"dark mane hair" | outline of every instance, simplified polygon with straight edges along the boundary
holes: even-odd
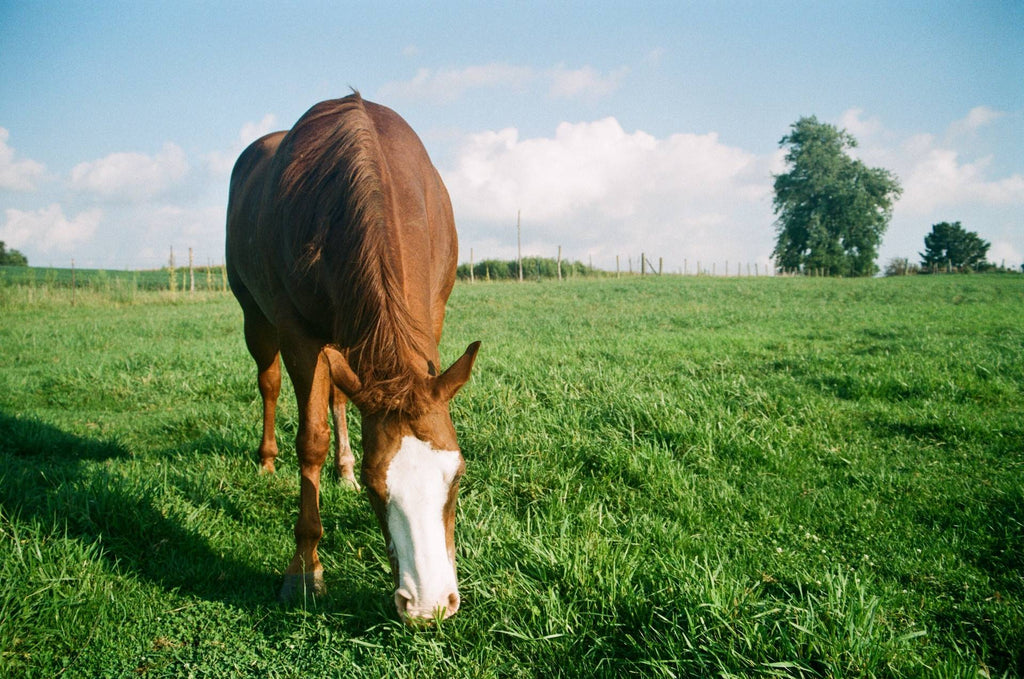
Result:
[[[417,392],[422,380],[411,370],[411,360],[421,358],[420,345],[430,346],[431,332],[421,327],[409,310],[403,291],[401,264],[388,219],[389,189],[383,180],[383,157],[377,130],[358,91],[349,96],[315,105],[298,121],[282,143],[290,160],[280,172],[279,189],[288,224],[295,225],[291,239],[298,274],[312,276],[330,299],[334,314],[333,340],[346,355],[363,386],[358,398],[360,405],[371,410],[415,411],[418,405]]]

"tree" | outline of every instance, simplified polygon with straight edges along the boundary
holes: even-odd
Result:
[[[822,270],[829,275],[870,276],[878,271],[875,261],[879,244],[891,218],[893,205],[902,191],[897,178],[885,169],[869,167],[847,155],[847,150],[858,145],[852,135],[829,124],[821,123],[814,116],[798,120],[780,142],[780,148],[789,147],[785,159],[790,168],[788,172],[774,176],[774,209],[776,216],[777,240],[773,255],[778,267]]]
[[[12,249],[7,251],[5,241],[0,241],[0,266],[8,265],[9,266],[27,266],[28,262],[26,257],[20,251]]]
[[[950,266],[960,269],[970,269],[974,270],[985,268],[987,254],[990,244],[980,238],[976,232],[969,232],[964,229],[959,221],[951,223],[943,222],[932,225],[932,231],[924,237],[925,251],[920,254],[922,268],[926,270]]]

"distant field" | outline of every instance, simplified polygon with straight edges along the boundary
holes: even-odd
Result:
[[[14,286],[29,287],[42,290],[64,290],[73,287],[89,292],[114,293],[120,295],[141,291],[174,290],[182,291],[197,290],[226,290],[226,277],[223,267],[195,267],[190,274],[188,267],[182,267],[134,271],[2,266],[0,270],[0,290]]]
[[[456,531],[463,607],[437,629],[408,629],[395,618],[384,544],[366,499],[326,478],[322,496],[327,597],[284,607],[275,601],[280,575],[291,554],[298,485],[293,445],[296,417],[291,391],[282,393],[279,474],[256,474],[258,402],[253,368],[242,341],[240,313],[229,293],[177,294],[97,289],[70,302],[70,291],[0,287],[0,677],[197,676],[311,677],[326,676],[1012,676],[1024,673],[1024,277],[976,275],[857,280],[773,278],[614,278],[537,283],[460,283],[451,298],[442,357],[451,362],[471,340],[484,340],[473,379],[454,402],[453,414],[467,462]],[[358,416],[351,416],[352,432],[358,450]]]

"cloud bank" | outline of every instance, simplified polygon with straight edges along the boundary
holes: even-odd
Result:
[[[665,258],[673,270],[694,268],[696,260],[715,261],[720,272],[728,262],[768,264],[775,237],[771,175],[785,170],[782,151],[759,155],[723,142],[717,135],[680,133],[659,138],[640,130],[627,132],[615,118],[559,125],[552,136],[523,138],[515,127],[467,135],[443,175],[452,197],[464,249],[472,247],[478,257],[515,255],[515,216],[522,211],[524,251],[552,257],[560,244],[568,256],[612,268],[616,257],[637,259],[640,252]],[[856,107],[841,114],[836,124],[852,133],[861,144],[853,152],[869,165],[891,169],[905,189],[880,250],[880,265],[889,255],[915,258],[932,223],[962,219],[966,227],[992,241],[991,258],[1018,263],[1020,248],[1013,247],[1013,232],[1020,229],[1019,213],[1024,206],[1024,175],[1001,175],[994,170],[993,156],[973,154],[975,138],[1009,114],[979,106],[948,126],[943,135],[917,134],[902,136]]]
[[[639,255],[642,248],[650,255],[670,257],[681,267],[684,259],[736,256],[737,248],[728,253],[730,239],[740,239],[739,230],[753,218],[770,224],[770,175],[774,157],[764,158],[722,143],[716,134],[676,134],[660,139],[642,131],[626,132],[614,117],[591,122],[560,124],[552,137],[521,139],[516,128],[470,135],[457,153],[452,169],[442,172],[452,198],[464,244],[508,242],[509,227],[520,210],[529,227],[526,238],[537,254],[551,255],[560,244],[576,258],[596,257],[604,267],[614,265],[614,255]],[[750,252],[748,261],[768,256],[766,251]],[[768,241],[762,237],[762,248],[768,247]]]
[[[70,183],[74,190],[90,193],[105,199],[132,201],[141,201],[155,197],[180,184],[188,170],[188,164],[184,151],[175,144],[166,142],[160,152],[152,156],[134,152],[118,152],[97,160],[78,164],[71,170]]]
[[[4,222],[0,229],[0,238],[13,248],[23,248],[30,245],[34,251],[45,253],[57,252],[66,253],[73,252],[76,247],[88,242],[93,236],[103,217],[103,212],[99,209],[92,209],[84,211],[71,218],[67,217],[59,204],[55,203],[36,211],[6,210]]]
[[[613,270],[618,255],[623,270],[643,252],[653,261],[664,257],[666,271],[724,268],[756,263],[764,271],[773,248],[772,175],[785,170],[781,149],[759,154],[723,141],[717,133],[656,135],[640,129],[626,130],[615,116],[580,122],[563,122],[548,134],[525,136],[516,127],[457,134],[440,170],[454,203],[463,259],[516,256],[516,214],[521,212],[524,253],[553,257],[561,245],[564,256]],[[166,263],[169,246],[182,256],[192,246],[202,263],[222,261],[227,178],[238,152],[254,139],[278,127],[271,114],[243,124],[225,146],[190,159],[180,145],[168,141],[155,155],[126,150],[74,165],[61,181],[48,178],[42,163],[17,158],[5,129],[0,128],[0,190],[9,191],[0,222],[0,239],[25,252],[33,263],[60,262],[69,254],[82,266],[153,267]],[[868,165],[893,170],[905,188],[880,251],[880,266],[891,256],[915,258],[932,223],[958,220],[993,244],[989,258],[1018,266],[1023,253],[1020,216],[1024,207],[1024,175],[999,170],[998,154],[982,152],[1014,129],[1014,115],[979,105],[935,133],[900,134],[861,109],[851,107],[836,120],[861,142],[853,152]],[[536,71],[482,67],[448,73],[424,72],[417,87],[431,88],[450,77],[454,89],[543,82]],[[543,76],[551,97],[600,93],[628,74],[551,68]]]

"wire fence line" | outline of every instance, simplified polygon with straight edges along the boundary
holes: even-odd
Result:
[[[771,277],[794,276],[827,277],[828,273],[822,269],[782,269],[765,262],[723,259],[683,258],[682,262],[667,262],[663,256],[651,256],[646,253],[616,255],[614,268],[599,268],[588,262],[563,257],[560,246],[555,257],[527,256],[514,259],[489,258],[477,261],[473,249],[469,249],[469,261],[460,263],[457,268],[457,277],[463,281],[538,280],[565,280],[592,277],[699,276],[724,277]],[[189,247],[186,257],[179,259],[171,247],[164,265],[157,268],[78,268],[72,258],[68,267],[0,266],[0,287],[23,286],[103,291],[166,291],[174,293],[225,292],[229,290],[226,267],[220,252],[221,264],[197,264],[193,250]]]
[[[229,289],[226,267],[223,263],[216,265],[196,265],[194,254],[190,247],[186,263],[177,264],[172,250],[166,265],[160,268],[144,269],[110,269],[77,267],[74,259],[65,267],[0,266],[0,287],[10,287],[14,286],[108,292],[149,291],[163,291],[191,293],[216,291],[225,292]]]
[[[608,277],[664,275],[738,277],[751,277],[785,275],[814,275],[818,272],[792,271],[777,269],[764,262],[753,262],[736,259],[731,260],[693,259],[684,258],[682,262],[668,262],[663,256],[652,257],[643,252],[636,255],[616,255],[614,269],[595,268],[590,260],[586,264],[577,259],[566,259],[562,257],[562,251],[559,247],[556,257],[528,256],[510,260],[496,259],[476,260],[471,248],[469,261],[460,264],[457,272],[458,278],[473,282],[480,280],[531,280],[551,278],[561,280],[577,277]]]

